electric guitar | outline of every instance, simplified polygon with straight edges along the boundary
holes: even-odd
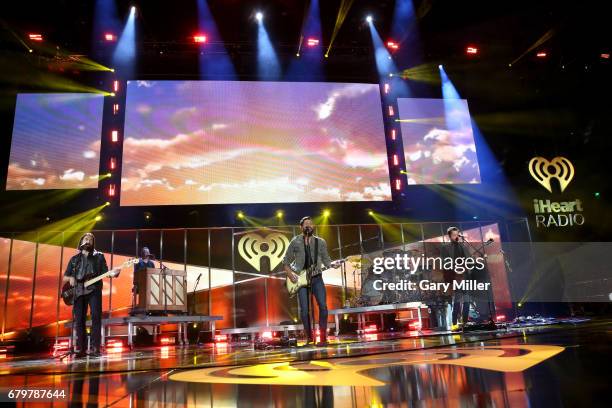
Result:
[[[77,282],[75,286],[70,286],[70,282],[65,283],[62,288],[61,296],[65,304],[69,306],[72,306],[74,302],[78,297],[86,295],[92,292],[94,289],[89,287],[98,281],[115,274],[118,271],[122,269],[138,263],[139,259],[135,258],[127,261],[103,274],[82,282]]]
[[[312,273],[314,270],[314,265],[307,269],[300,272],[294,272],[298,277],[298,279],[294,284],[288,276],[286,279],[286,286],[289,293],[290,297],[294,297],[297,293],[300,288],[308,286]],[[338,260],[333,262],[329,268],[322,269],[321,272],[331,269],[336,268],[341,264],[345,262],[344,260]]]

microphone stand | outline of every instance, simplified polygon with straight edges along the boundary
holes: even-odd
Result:
[[[166,270],[168,269],[162,262],[160,258],[161,279],[162,281],[162,295],[164,299],[164,306],[163,315],[166,316],[168,315],[167,306],[166,285]]]
[[[200,273],[197,278],[194,286],[193,293],[192,291],[194,302],[193,300],[193,304],[192,313],[195,314],[196,298],[196,290],[200,280],[202,273]]]
[[[75,347],[75,331],[76,327],[75,312],[74,307],[75,309],[76,293],[76,283],[73,288],[72,295],[72,323],[70,341],[70,349],[65,353],[57,357],[62,362],[66,357],[78,354],[74,351]],[[75,280],[76,282],[76,277]]]
[[[73,274],[75,275],[75,286],[72,287],[72,323],[70,339],[70,349],[65,353],[57,357],[60,361],[64,360],[64,359],[69,356],[78,354],[74,351],[75,347],[75,331],[76,327],[75,310],[75,305],[77,297],[76,296],[76,290],[78,283],[76,280],[76,271],[73,270]],[[82,246],[79,246],[79,250],[81,250]],[[82,258],[81,261],[82,263]]]
[[[465,236],[461,235],[462,241],[463,243],[467,243],[469,247],[471,247],[474,251],[476,253],[486,260],[487,256],[483,251],[485,247],[489,242],[491,243],[494,241],[491,239],[486,242],[488,243],[483,243],[478,249],[471,243],[465,239]],[[493,319],[494,309],[493,303],[491,297],[491,290],[487,288],[486,294],[487,292],[487,303],[489,311],[489,322],[495,324]],[[485,262],[486,279],[490,282],[490,274],[488,268]]]

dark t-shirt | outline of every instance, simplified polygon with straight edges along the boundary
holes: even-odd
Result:
[[[308,269],[313,263],[312,256],[310,248],[311,248],[310,245],[305,245],[305,258],[304,269]]]
[[[79,281],[90,279],[108,272],[108,267],[103,253],[96,251],[86,257],[80,253],[75,254],[69,261],[64,276],[73,276]],[[92,285],[101,288],[102,286],[102,282],[101,280]]]

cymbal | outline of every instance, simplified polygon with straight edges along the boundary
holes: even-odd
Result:
[[[372,261],[368,258],[361,255],[351,255],[346,258],[346,262],[353,264],[358,264],[360,268],[361,267],[368,266],[372,264]]]

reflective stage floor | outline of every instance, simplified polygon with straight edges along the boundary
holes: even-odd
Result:
[[[512,407],[585,406],[610,406],[611,400],[608,389],[612,332],[612,322],[593,322],[584,324],[545,327],[509,332],[494,332],[431,336],[414,338],[343,342],[321,349],[282,349],[270,351],[256,351],[251,348],[222,346],[210,347],[165,347],[110,354],[102,358],[59,362],[42,355],[8,357],[0,361],[0,388],[5,392],[17,388],[65,390],[66,397],[30,406],[196,407],[219,406],[345,407],[394,406],[508,406]]]

